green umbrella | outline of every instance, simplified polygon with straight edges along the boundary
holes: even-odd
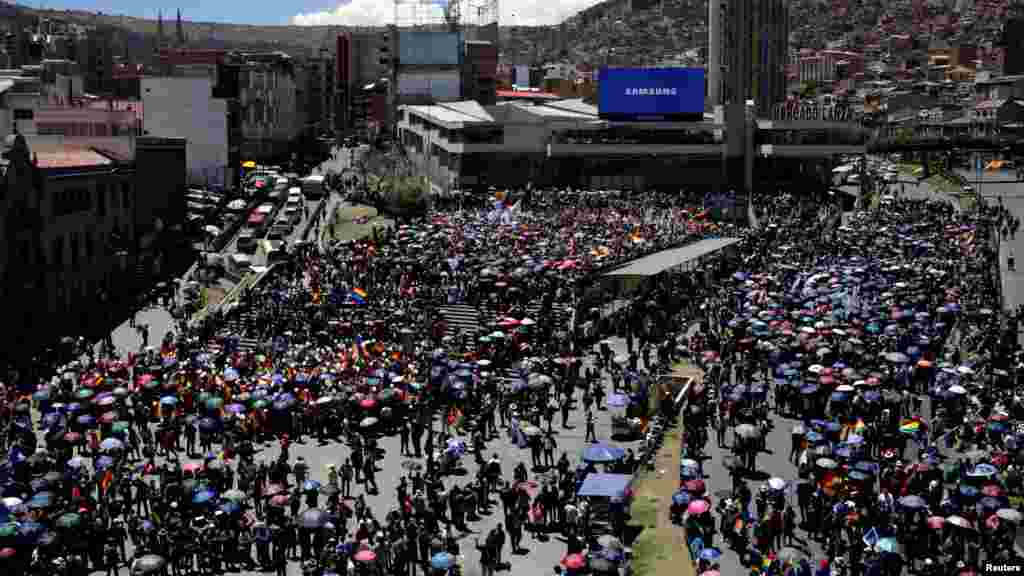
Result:
[[[208,392],[201,392],[197,398],[197,402],[205,404],[210,398],[214,397]]]
[[[125,421],[118,421],[113,423],[112,428],[112,432],[116,434],[127,432],[130,426],[130,423]]]
[[[60,528],[77,528],[81,523],[81,517],[75,513],[65,513],[56,520],[55,525]]]
[[[80,400],[88,400],[94,396],[94,392],[91,390],[86,388],[82,388],[75,392],[75,397]]]
[[[252,403],[252,407],[255,409],[261,409],[265,408],[268,404],[267,400],[261,399],[257,399]]]
[[[12,522],[0,525],[0,537],[12,537],[18,535],[18,525]]]
[[[214,397],[206,400],[205,403],[207,410],[218,410],[222,407],[224,403],[223,399]]]

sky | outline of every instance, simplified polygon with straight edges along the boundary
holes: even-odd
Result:
[[[177,9],[181,9],[184,20],[246,24],[344,25],[355,26],[380,25],[393,23],[395,13],[393,0],[243,0],[53,0],[49,1],[21,0],[22,4],[49,9],[70,9],[94,11],[110,14],[155,19],[160,8],[165,18],[173,20]],[[579,11],[601,0],[498,0],[501,25],[555,25]],[[417,0],[421,2],[442,1],[446,0]],[[475,5],[480,0],[465,0]],[[435,8],[439,17],[441,8]]]

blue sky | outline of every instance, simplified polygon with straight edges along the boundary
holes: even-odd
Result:
[[[223,22],[246,24],[281,24],[384,25],[394,20],[393,0],[175,0],[54,0],[41,2],[37,0],[19,0],[23,4],[51,9],[75,9],[155,19],[159,9],[163,9],[165,19],[173,20],[177,9],[181,9],[184,20]],[[594,4],[600,0],[499,0],[501,23],[511,25],[547,25],[556,24],[580,10]],[[475,5],[481,0],[466,0]]]

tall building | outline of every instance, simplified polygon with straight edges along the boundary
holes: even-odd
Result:
[[[724,44],[724,36],[722,32],[724,24],[725,6],[727,0],[708,0],[708,31],[709,37],[706,62],[707,102],[712,107],[723,104],[723,52],[728,49]]]
[[[789,13],[788,0],[725,0],[718,8],[725,11],[722,28],[708,26],[718,34],[709,38],[709,45],[718,45],[725,68],[721,98],[725,106],[727,129],[727,173],[738,179],[731,184],[732,189],[749,192],[752,187],[753,165],[755,157],[753,132],[754,120],[759,113],[767,114],[775,103],[785,100],[786,82],[785,69],[788,59]]]
[[[1024,19],[1020,18],[1016,18],[1005,23],[1004,26],[1001,45],[1005,51],[1003,62],[1002,71],[1004,75],[1011,75],[1024,74]]]

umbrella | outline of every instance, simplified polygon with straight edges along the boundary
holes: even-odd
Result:
[[[795,565],[805,558],[804,553],[798,549],[791,547],[783,547],[777,554],[778,561],[782,564],[788,564]]]
[[[232,489],[227,491],[222,495],[222,499],[233,502],[240,502],[244,501],[248,498],[246,494],[240,490]]]
[[[624,457],[626,451],[621,448],[604,444],[598,444],[586,448],[583,453],[583,460],[587,462],[600,463],[617,461]]]
[[[786,488],[787,482],[781,478],[775,477],[768,480],[768,487],[774,490],[780,491]]]
[[[570,554],[562,559],[561,564],[566,568],[573,570],[581,570],[586,564],[586,559],[580,554]]]
[[[710,506],[707,500],[701,499],[697,499],[690,502],[687,507],[687,513],[693,515],[699,515],[707,512]]]
[[[155,573],[163,569],[166,565],[166,561],[163,557],[153,554],[148,554],[134,561],[131,567],[131,573],[133,576],[151,574]]]
[[[365,429],[370,428],[374,426],[378,423],[378,419],[374,417],[368,417],[360,420],[360,427]]]
[[[965,518],[957,515],[953,515],[946,518],[946,523],[963,529],[974,529],[973,523]]]
[[[837,468],[838,464],[836,461],[829,458],[819,458],[816,462],[817,466],[825,470],[831,470]]]
[[[304,528],[311,529],[321,528],[327,523],[329,519],[326,513],[322,510],[314,508],[313,509],[309,509],[302,513],[298,521],[299,525]]]
[[[303,482],[302,489],[307,492],[315,491],[319,490],[321,486],[320,482],[310,479]]]
[[[192,500],[194,504],[204,504],[213,500],[216,499],[217,495],[215,491],[207,488],[199,491],[194,495]]]
[[[945,522],[945,518],[938,516],[929,516],[926,521],[929,528],[936,529],[940,529],[944,526]]]
[[[286,494],[278,494],[270,498],[269,505],[276,507],[283,507],[288,506],[290,502],[290,497]]]
[[[432,568],[436,570],[447,570],[453,566],[456,558],[451,554],[447,552],[439,552],[432,557],[430,563]]]
[[[115,438],[107,438],[101,442],[100,446],[101,450],[106,451],[114,451],[119,450],[124,448],[123,443],[119,440]]]
[[[716,548],[705,548],[701,550],[699,555],[700,559],[712,562],[716,561],[721,555],[721,551]]]
[[[905,508],[912,509],[918,509],[925,508],[927,505],[926,501],[921,497],[916,495],[909,495],[902,497],[898,500],[899,504]]]
[[[371,562],[376,560],[377,556],[372,550],[364,549],[359,551],[353,556],[353,560],[360,562]]]
[[[1010,508],[1002,508],[997,510],[995,514],[1001,519],[1012,522],[1018,522],[1022,519],[1022,515],[1018,510]]]
[[[57,527],[69,529],[78,527],[81,523],[81,518],[78,514],[72,513],[67,513],[60,516],[56,521],[54,525]]]
[[[761,434],[760,430],[756,427],[750,424],[740,424],[735,429],[735,434],[739,437],[748,439],[759,438]]]

